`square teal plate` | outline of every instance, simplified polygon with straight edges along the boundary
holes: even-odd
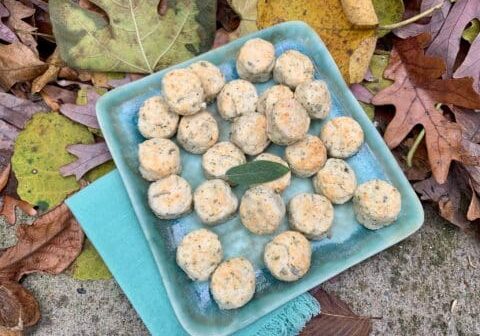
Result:
[[[225,335],[230,334],[246,326],[290,300],[354,265],[406,238],[418,229],[423,224],[423,210],[419,200],[384,141],[349,90],[324,44],[312,28],[302,22],[287,22],[243,37],[229,44],[116,89],[102,96],[97,105],[97,114],[101,128],[155,259],[173,308],[183,327],[192,335]],[[250,233],[243,227],[237,216],[226,223],[212,228],[219,236],[223,246],[225,257],[245,256],[255,264],[257,286],[254,298],[242,308],[228,311],[220,310],[210,295],[208,282],[191,282],[175,262],[175,249],[184,235],[202,225],[194,213],[177,220],[160,220],[150,210],[147,203],[147,191],[149,183],[142,178],[138,171],[137,147],[144,139],[136,129],[138,109],[145,100],[152,96],[161,94],[161,79],[170,69],[186,67],[190,64],[202,60],[209,61],[219,67],[228,81],[238,78],[235,66],[237,52],[244,42],[255,37],[259,37],[272,42],[275,46],[277,56],[289,49],[295,49],[309,56],[316,66],[315,77],[326,81],[332,94],[332,106],[330,118],[342,115],[350,115],[359,122],[365,133],[365,143],[356,155],[346,161],[354,168],[359,184],[377,177],[388,180],[398,188],[402,196],[402,211],[397,221],[390,226],[376,231],[367,230],[355,220],[351,202],[335,207],[335,217],[330,239],[313,242],[312,267],[305,277],[294,283],[281,282],[273,278],[265,268],[262,259],[263,246],[274,236],[257,236]],[[182,151],[182,174],[195,189],[204,179],[201,167],[201,156]],[[283,193],[285,202],[299,192],[312,192],[313,188],[310,179],[292,178],[291,186]],[[220,119],[214,102],[207,107],[216,117],[220,127],[221,139],[229,139],[228,123]],[[310,134],[318,134],[323,122],[312,121]],[[283,156],[283,148],[271,144],[267,151]],[[275,83],[269,82],[256,85],[259,94]],[[239,199],[244,191],[237,187],[235,191]],[[277,233],[287,228],[286,218]]]

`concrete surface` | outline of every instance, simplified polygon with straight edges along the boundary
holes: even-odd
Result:
[[[432,207],[426,206],[426,222],[422,229],[404,242],[356,266],[324,284],[326,290],[336,294],[349,303],[356,313],[372,316],[383,316],[383,319],[374,321],[374,335],[480,335],[480,241],[474,237],[461,232],[449,225],[437,215]],[[65,275],[54,276],[30,275],[22,283],[35,294],[41,306],[43,317],[39,324],[28,331],[27,335],[43,336],[72,335],[148,335],[148,333],[114,280],[89,282],[76,281]],[[7,228],[0,223],[0,242],[4,246],[12,243],[12,228]]]

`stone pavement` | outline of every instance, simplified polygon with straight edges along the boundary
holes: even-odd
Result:
[[[426,221],[424,226],[410,238],[396,246],[350,269],[324,284],[324,288],[348,302],[356,313],[373,316],[383,316],[383,320],[374,320],[374,335],[480,335],[480,240],[459,231],[448,224],[436,214],[432,207],[425,206]],[[30,275],[22,283],[34,293],[40,303],[43,317],[39,324],[26,334],[35,336],[80,335],[116,335],[142,336],[149,334],[114,280],[87,282],[76,281],[65,275],[54,276],[40,275]],[[4,243],[12,240],[12,231],[0,222],[0,242]],[[456,303],[452,312],[452,303],[455,299]]]

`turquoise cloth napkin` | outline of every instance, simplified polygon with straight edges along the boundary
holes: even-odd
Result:
[[[66,202],[72,211],[87,235],[100,254],[122,289],[140,316],[152,335],[165,336],[187,335],[177,320],[165,291],[159,272],[125,190],[120,177],[117,171],[113,171],[69,198]],[[320,307],[317,301],[309,294],[305,293],[235,334],[235,336],[285,336],[296,335],[310,318],[320,312]]]

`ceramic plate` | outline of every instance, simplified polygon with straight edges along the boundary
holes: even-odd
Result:
[[[157,264],[173,308],[184,328],[192,335],[227,335],[244,327],[290,300],[352,266],[406,238],[418,229],[423,223],[423,210],[420,202],[382,138],[348,89],[335,63],[318,35],[307,24],[300,22],[287,22],[249,35],[183,63],[161,71],[107,93],[97,102],[97,115],[104,135]],[[244,256],[251,260],[255,266],[257,283],[255,296],[249,303],[240,309],[225,311],[219,309],[209,292],[208,282],[192,282],[175,263],[175,250],[184,235],[193,230],[203,226],[194,213],[177,220],[159,220],[150,210],[147,203],[147,191],[149,183],[142,178],[138,171],[137,146],[145,140],[137,130],[137,114],[142,103],[150,97],[161,94],[161,79],[170,69],[186,67],[190,64],[201,60],[209,61],[218,66],[228,81],[238,78],[235,66],[236,54],[246,40],[259,37],[272,42],[275,46],[277,56],[290,49],[295,49],[309,56],[315,64],[315,78],[326,80],[332,96],[332,107],[330,118],[345,115],[355,118],[365,131],[365,143],[359,152],[347,161],[354,168],[359,184],[374,178],[386,179],[395,185],[402,195],[402,211],[397,221],[389,227],[375,231],[367,230],[355,220],[351,202],[335,207],[335,217],[330,239],[313,242],[312,266],[306,276],[297,282],[288,283],[275,280],[266,269],[262,260],[263,247],[273,236],[259,236],[249,233],[240,222],[238,216],[228,222],[212,228],[219,236],[223,246],[225,257]],[[204,179],[201,167],[201,156],[182,152],[183,175],[195,189]],[[286,203],[297,193],[314,191],[310,180],[293,177],[291,186],[282,194]],[[220,127],[221,139],[226,140],[229,136],[229,124],[219,118],[215,104],[211,104],[207,107],[216,117]],[[324,121],[312,121],[309,133],[318,135]],[[283,148],[272,144],[267,151],[283,156]],[[256,85],[259,94],[275,83],[271,82]],[[286,218],[277,233],[287,229]],[[239,199],[244,191],[237,187],[235,191]]]

